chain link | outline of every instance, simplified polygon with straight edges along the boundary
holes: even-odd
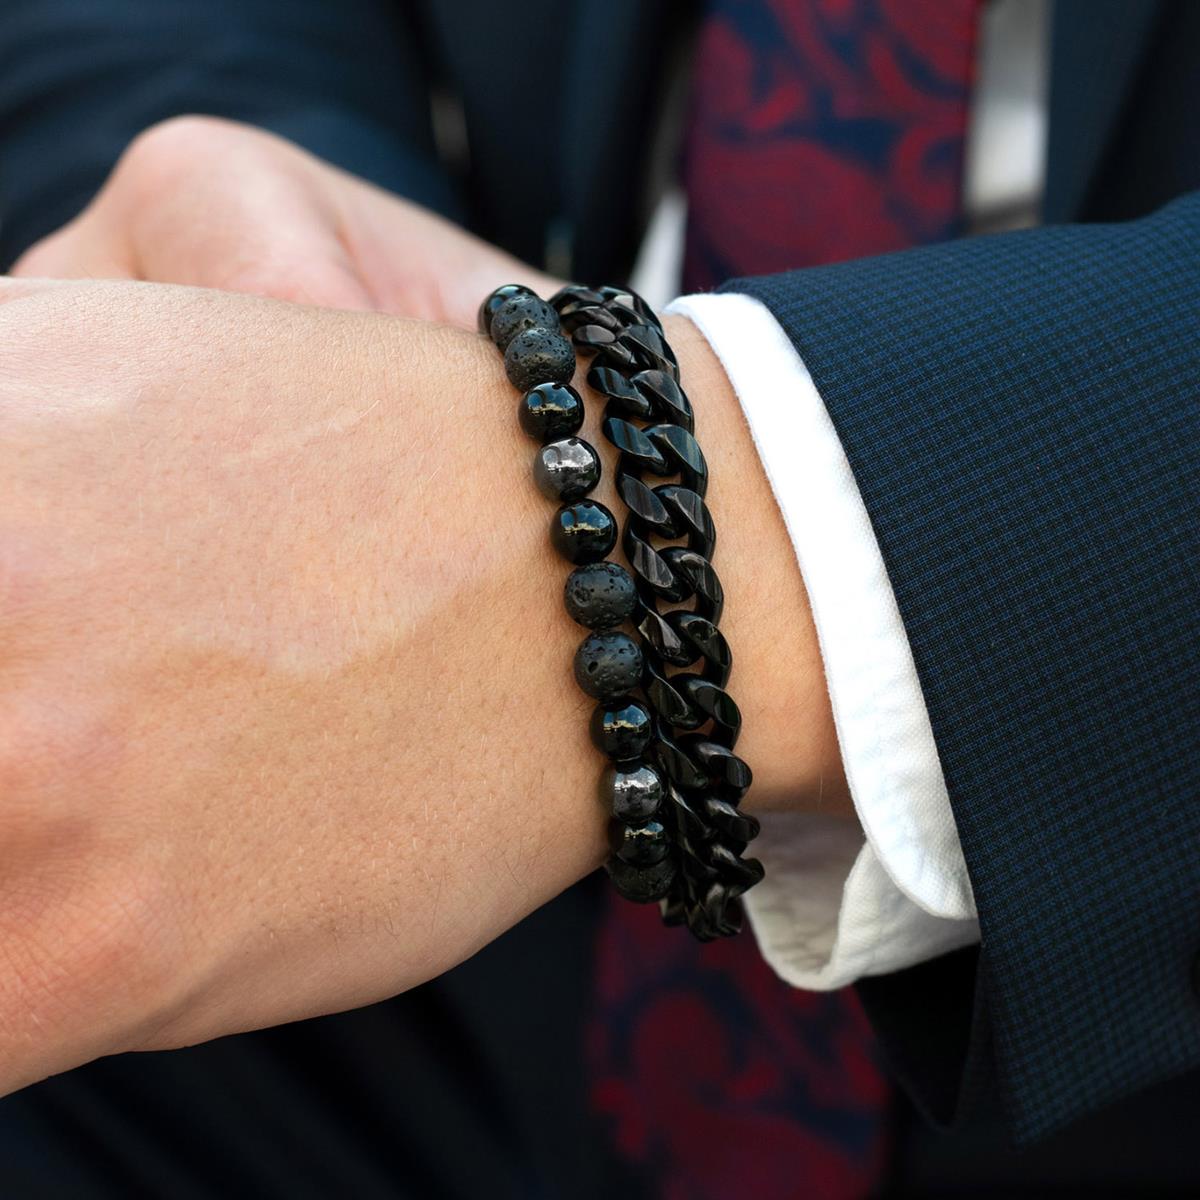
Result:
[[[741,726],[741,713],[726,688],[733,660],[719,626],[724,594],[712,561],[717,534],[705,500],[709,469],[694,435],[694,411],[679,382],[678,365],[654,312],[629,288],[563,288],[550,301],[579,353],[594,355],[586,382],[607,400],[602,430],[619,454],[615,485],[626,509],[621,541],[639,592],[634,621],[642,637],[645,666],[644,694],[655,724],[651,756],[666,780],[667,810],[680,867],[662,909],[669,924],[686,924],[701,941],[731,935],[742,927],[742,894],[764,877],[761,863],[743,855],[758,831],[758,821],[738,808],[752,780],[749,766],[733,752]]]

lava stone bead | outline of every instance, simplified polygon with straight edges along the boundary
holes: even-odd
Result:
[[[506,374],[513,385],[524,392],[543,382],[568,383],[573,376],[576,364],[574,349],[569,339],[556,330],[528,329],[516,335],[508,345],[504,358]]]
[[[570,501],[584,497],[596,486],[601,476],[601,464],[598,454],[590,444],[578,438],[569,438],[551,443],[541,448],[535,458],[533,470],[535,481],[544,495],[553,500]]]
[[[508,284],[498,288],[488,295],[481,304],[478,314],[478,330],[486,336],[491,336],[491,322],[496,313],[503,304],[517,295],[537,296],[531,290],[523,285],[515,284]]]
[[[611,552],[617,541],[617,523],[611,511],[604,505],[592,500],[582,500],[562,507],[556,512],[551,525],[551,541],[557,551],[567,560],[577,564],[598,562]]]
[[[620,895],[629,900],[639,903],[647,903],[661,900],[668,895],[676,874],[675,859],[667,857],[649,867],[634,867],[613,855],[605,864],[605,868]]]
[[[622,632],[591,633],[581,644],[574,658],[574,672],[577,683],[584,692],[598,700],[613,700],[629,692],[640,684],[643,672],[643,656],[640,648],[633,638]]]
[[[602,776],[600,790],[602,801],[616,820],[626,824],[636,825],[650,819],[659,809],[664,793],[662,778],[652,766],[642,763],[610,766]]]
[[[626,761],[639,758],[648,747],[653,735],[651,716],[648,709],[636,700],[626,697],[609,704],[599,704],[594,711],[590,723],[590,731],[593,742],[601,751],[616,761]]]
[[[505,301],[493,315],[490,328],[492,340],[503,353],[517,334],[531,329],[560,330],[559,316],[552,307],[532,293],[516,295]]]
[[[557,383],[543,383],[525,393],[520,402],[518,414],[522,430],[543,443],[571,436],[581,428],[585,414],[584,404],[578,393],[569,385]]]
[[[659,821],[650,821],[638,826],[615,825],[613,833],[613,850],[617,857],[628,864],[639,867],[647,867],[657,863],[666,857],[670,849],[670,842],[665,828]]]
[[[598,631],[616,627],[632,616],[637,598],[636,587],[630,573],[619,564],[610,562],[597,562],[576,568],[568,577],[564,589],[564,600],[567,611],[573,620],[586,627]]]

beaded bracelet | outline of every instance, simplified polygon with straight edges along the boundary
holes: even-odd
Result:
[[[668,924],[685,923],[702,940],[736,933],[741,925],[740,895],[763,876],[759,862],[740,857],[759,826],[737,807],[751,781],[750,769],[733,752],[741,717],[724,687],[732,663],[727,644],[717,628],[722,602],[720,584],[710,562],[716,534],[704,500],[708,470],[694,436],[691,406],[678,384],[678,366],[649,307],[629,289],[564,287],[548,304],[520,285],[506,285],[484,299],[478,325],[502,351],[509,380],[524,392],[518,411],[523,429],[542,443],[534,464],[534,478],[544,494],[562,503],[551,525],[552,543],[574,566],[563,593],[570,616],[591,631],[575,654],[575,676],[582,690],[599,701],[591,721],[592,740],[611,760],[600,789],[612,812],[613,852],[605,867],[621,895],[641,903],[659,899]],[[603,433],[620,453],[616,485],[628,512],[622,543],[634,573],[606,559],[616,543],[616,521],[606,506],[587,498],[602,476],[599,456],[590,444],[574,436],[584,424],[584,401],[570,384],[576,357],[564,326],[581,352],[597,355],[587,382],[607,398]],[[660,600],[677,603],[695,597],[695,609],[661,611]],[[666,668],[692,666],[701,659],[700,673],[668,675]],[[647,474],[680,479],[651,488],[642,479]],[[654,549],[651,537],[687,543]],[[629,620],[637,627],[637,639],[619,629]],[[640,429],[629,417],[649,423]]]

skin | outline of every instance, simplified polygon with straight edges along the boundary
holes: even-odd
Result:
[[[117,282],[52,283],[0,280],[0,910],[0,1093],[107,1053],[169,1047],[372,1002],[440,974],[597,866],[605,854],[605,818],[594,791],[601,764],[585,733],[590,705],[571,680],[570,656],[581,637],[558,600],[567,567],[548,546],[549,506],[528,478],[532,447],[514,420],[515,395],[486,339],[460,328],[193,288]],[[848,811],[837,743],[802,581],[741,412],[720,366],[689,322],[668,321],[713,471],[711,510],[723,535],[717,561],[728,596],[724,626],[738,659],[731,685],[746,718],[740,749],[757,773],[750,806]],[[601,446],[596,403],[583,436]],[[399,223],[394,241],[418,235]]]
[[[504,282],[523,283],[546,296],[560,285],[551,279],[433,213],[328,165],[283,139],[246,125],[210,117],[185,115],[151,127],[131,143],[97,197],[80,216],[26,252],[12,270],[17,277],[133,279],[210,287],[344,309],[385,312],[472,328],[480,298]]]

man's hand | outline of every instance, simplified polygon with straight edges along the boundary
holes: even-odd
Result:
[[[248,126],[213,117],[174,118],[148,130],[133,142],[92,204],[75,220],[28,251],[14,267],[14,276],[57,278],[130,279],[196,285],[339,308],[380,311],[472,327],[478,300],[501,282],[522,282],[546,293],[559,284],[444,219],[332,167],[282,139]]]
[[[529,481],[531,446],[516,426],[516,398],[493,348],[476,334],[392,318],[295,306],[221,292],[137,284],[0,282],[0,878],[0,1093],[106,1053],[171,1046],[367,1003],[428,979],[459,961],[602,861],[605,817],[595,793],[602,764],[586,733],[590,704],[575,688],[569,661],[582,635],[560,603],[567,568],[549,549],[550,508]],[[727,627],[738,657],[733,684],[747,722],[739,748],[755,768],[757,802],[827,803],[840,769],[816,643],[787,536],[728,383],[693,327],[677,320],[670,327],[715,475],[710,500],[722,535]]]

